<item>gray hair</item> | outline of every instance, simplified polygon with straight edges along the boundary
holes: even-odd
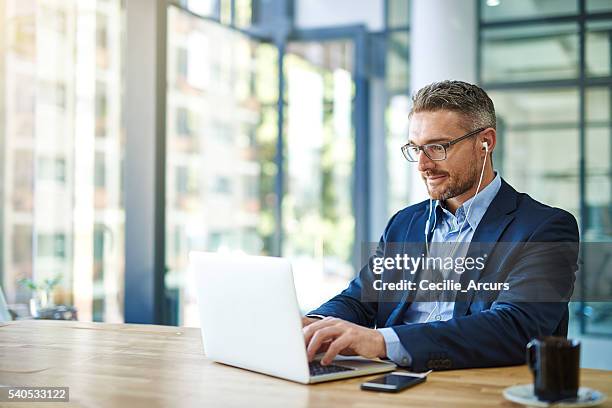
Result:
[[[412,96],[413,105],[408,117],[411,117],[414,113],[423,112],[445,110],[453,111],[464,115],[469,123],[465,126],[466,130],[471,130],[477,128],[491,128],[496,129],[496,117],[493,102],[484,90],[475,85],[460,81],[445,80],[440,82],[435,82],[425,86]]]

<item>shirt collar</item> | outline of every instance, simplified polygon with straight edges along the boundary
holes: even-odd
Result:
[[[478,199],[471,205],[476,196],[471,197],[471,198],[463,203],[457,210],[454,215],[443,206],[440,200],[436,200],[435,207],[437,213],[439,207],[443,218],[450,219],[457,218],[457,222],[463,223],[463,218],[467,209],[471,209],[466,223],[475,231],[489,206],[499,191],[501,184],[501,178],[497,171],[495,171],[495,176],[491,183],[490,183],[477,194]]]

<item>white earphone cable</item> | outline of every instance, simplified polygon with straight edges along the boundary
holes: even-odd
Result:
[[[472,206],[476,199],[477,194],[479,193],[483,178],[487,160],[488,152],[488,145],[486,141],[483,144],[486,152],[482,167],[478,185],[472,201],[469,206],[459,230],[457,237],[458,239],[449,255],[452,259],[456,251],[459,243],[459,238],[463,228],[469,216]],[[428,218],[426,224],[425,236],[426,252],[427,257],[429,256],[428,237],[429,221],[431,217],[432,209],[432,201],[430,198],[430,209]],[[424,323],[427,323],[433,314],[438,308],[439,304],[439,301],[437,301],[434,307],[427,317]],[[435,224],[434,227],[435,230]]]

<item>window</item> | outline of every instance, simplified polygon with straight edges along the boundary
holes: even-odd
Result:
[[[43,6],[40,6],[41,19],[45,21],[45,26],[55,32],[59,34],[65,35],[67,30],[67,20],[66,11],[61,9]]]
[[[243,28],[247,28],[251,26],[252,20],[252,14],[253,0],[235,0],[234,23],[237,27]]]
[[[321,42],[297,42],[288,44],[285,60],[286,84],[286,158],[287,190],[283,199],[283,255],[291,258],[298,299],[303,310],[312,309],[342,290],[354,275],[353,257],[355,234],[355,216],[353,210],[352,190],[355,144],[354,126],[352,121],[354,90],[354,83],[352,77],[354,48],[351,41],[336,40]]]
[[[219,0],[219,21],[223,24],[227,25],[231,25],[233,16],[232,4],[232,0]]]
[[[190,114],[188,110],[183,107],[179,107],[176,111],[176,133],[181,136],[190,136],[192,131],[190,120]]]
[[[61,274],[62,280],[55,299],[56,303],[76,306],[80,320],[123,321],[123,208],[120,202],[121,192],[120,171],[122,154],[121,125],[121,0],[93,2],[93,9],[82,7],[80,0],[42,1],[2,0],[0,4],[1,41],[6,42],[0,51],[3,68],[0,72],[0,107],[3,160],[0,167],[3,188],[0,199],[0,216],[4,229],[1,250],[0,282],[9,303],[27,303],[32,293],[16,283],[24,277],[39,281]],[[100,233],[96,232],[98,224],[104,224],[104,251],[100,250]],[[105,63],[100,65],[95,55],[105,54]],[[104,201],[99,200],[98,193],[104,193]],[[100,275],[101,268],[108,272]]]
[[[61,109],[66,109],[66,84],[53,81],[44,81],[44,80],[39,83],[39,89],[38,94],[39,102],[44,106],[55,107]]]
[[[168,123],[167,132],[166,242],[182,244],[166,245],[167,272],[165,278],[166,290],[178,304],[169,308],[179,311],[178,324],[199,326],[195,291],[187,267],[189,250],[236,251],[252,254],[270,254],[275,225],[273,216],[275,199],[273,190],[276,171],[274,163],[276,136],[274,89],[278,84],[275,78],[277,54],[273,45],[255,43],[243,34],[209,21],[198,18],[171,6],[168,11],[168,58],[180,58],[187,61],[187,81],[182,82],[177,79],[184,74],[182,64],[168,62],[168,79],[167,108],[169,113],[176,112],[176,123]],[[189,149],[182,148],[183,134],[191,134],[197,142]],[[257,144],[237,143],[241,135],[255,134]],[[255,197],[249,196],[249,189],[241,187],[248,181],[259,195]],[[176,51],[188,43],[184,57]],[[195,4],[189,1],[190,11]]]
[[[38,159],[37,178],[39,180],[55,181],[63,184],[66,180],[66,161],[62,158],[41,157]]]
[[[230,194],[231,192],[231,182],[229,178],[224,176],[218,176],[214,179],[214,183],[212,189],[213,192],[219,194]]]
[[[108,131],[106,122],[108,118],[108,104],[107,87],[106,83],[97,80],[96,85],[95,108],[95,133],[96,137],[105,137]]]
[[[211,17],[215,17],[218,12],[218,6],[219,0],[183,0],[185,5],[187,9],[194,13],[202,16]]]
[[[612,56],[611,52],[612,48],[612,20],[596,21],[588,22],[587,26],[586,41],[586,75],[590,77],[603,77],[612,75],[611,60]]]
[[[388,28],[408,28],[410,21],[410,14],[411,0],[386,0],[386,23]]]
[[[197,196],[198,192],[198,179],[197,174],[194,169],[190,167],[185,165],[175,167],[175,173],[176,177],[175,182],[176,192],[181,196]],[[184,198],[190,198],[188,197],[181,197]]]
[[[588,89],[586,96],[586,168],[587,174],[586,202],[590,239],[596,241],[603,241],[612,235],[612,183],[611,170],[612,142],[611,138],[612,130],[612,87],[595,86]]]
[[[610,10],[609,2],[586,0],[586,14],[579,16],[578,1],[531,0],[493,1],[481,0],[482,21],[481,38],[481,80],[496,105],[498,124],[498,146],[494,155],[495,166],[510,183],[547,204],[563,208],[575,215],[581,228],[581,240],[585,243],[610,242],[612,235],[611,175],[609,165],[612,160],[610,138],[612,126],[610,100],[612,81],[610,77],[610,45],[611,19],[593,18],[592,13]],[[584,329],[584,333],[612,334],[611,306],[609,302],[590,302],[570,302],[570,333]],[[579,284],[584,279],[584,290],[588,301],[599,287],[602,267],[588,264],[589,257],[583,256]],[[584,37],[584,72],[581,72],[581,37]],[[552,23],[547,17],[563,16],[563,23]],[[513,26],[515,18],[528,20]],[[584,31],[580,22],[581,18],[585,20]],[[582,295],[576,288],[575,296]],[[584,109],[584,119],[579,113]]]
[[[13,189],[7,190],[12,192],[6,196],[12,198],[11,210],[17,213],[27,213],[32,211],[33,207],[34,194],[33,190],[35,177],[34,172],[34,160],[33,151],[29,150],[15,149],[10,156],[7,153],[5,168],[5,175],[12,174],[6,169],[12,166],[13,183],[10,183]]]
[[[407,30],[390,32],[384,39],[386,55],[384,57],[386,62],[385,71],[385,85],[387,92],[387,104],[385,109],[386,157],[388,179],[387,192],[387,219],[410,203],[411,174],[414,170],[410,167],[401,154],[400,149],[407,141],[409,120],[408,116],[411,106],[410,94],[409,49],[409,34]]]
[[[95,153],[94,172],[94,185],[96,188],[103,189],[106,187],[106,183],[107,173],[106,168],[105,157],[104,153],[97,152]]]
[[[485,83],[492,82],[512,82],[557,79],[578,78],[578,26],[575,22],[561,24],[542,24],[509,28],[503,27],[499,28],[493,27],[482,30],[482,79]]]
[[[96,46],[101,49],[108,49],[108,33],[107,20],[107,16],[101,13],[97,13],[96,18]]]
[[[381,150],[379,161],[385,161],[386,168],[377,175],[379,185],[383,186],[386,194],[384,201],[385,210],[384,214],[376,215],[371,225],[376,225],[377,230],[371,233],[375,235],[380,234],[384,226],[390,217],[411,203],[411,189],[414,170],[405,160],[400,151],[400,147],[406,143],[408,135],[408,116],[411,106],[410,91],[410,37],[409,26],[411,15],[411,0],[385,0],[385,18],[386,32],[373,36],[374,43],[371,48],[375,53],[370,60],[381,61],[382,67],[380,75],[384,79],[385,103],[383,114],[384,128],[384,146]],[[372,168],[372,172],[376,175],[376,168]]]
[[[494,158],[495,167],[501,171],[503,176],[519,191],[527,192],[537,200],[547,204],[561,207],[579,218],[579,182],[578,177],[579,157],[578,118],[579,106],[577,88],[553,88],[545,90],[521,89],[510,91],[490,91],[489,95],[495,103],[499,126],[498,158]],[[560,158],[557,160],[549,160],[550,157]]]
[[[504,0],[480,0],[482,20],[488,22],[513,19],[532,19],[565,15],[578,14],[578,1],[574,0],[512,0],[508,1]]]
[[[37,240],[37,255],[39,259],[48,258],[53,258],[64,259],[66,256],[66,236],[62,233],[56,233],[54,234],[39,234]]]
[[[188,73],[188,51],[184,48],[177,48],[177,79],[186,80]]]
[[[29,300],[29,294],[22,290],[18,285],[18,280],[30,277],[31,273],[33,256],[33,234],[31,225],[14,223],[10,227],[11,232],[10,239],[10,252],[5,252],[10,256],[12,265],[11,272],[13,279],[4,279],[3,286],[8,303],[27,303]]]
[[[587,12],[592,13],[604,12],[608,12],[612,11],[612,4],[607,0],[586,0],[586,4]]]

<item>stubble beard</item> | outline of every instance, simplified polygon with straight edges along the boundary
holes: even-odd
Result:
[[[429,172],[424,176],[423,176],[429,196],[433,199],[443,201],[463,194],[473,188],[477,181],[478,175],[478,170],[475,162],[471,161],[471,164],[465,172],[452,174],[447,172],[448,178],[448,185],[442,192],[438,193],[436,191],[432,191],[427,183],[426,177],[436,173]]]

